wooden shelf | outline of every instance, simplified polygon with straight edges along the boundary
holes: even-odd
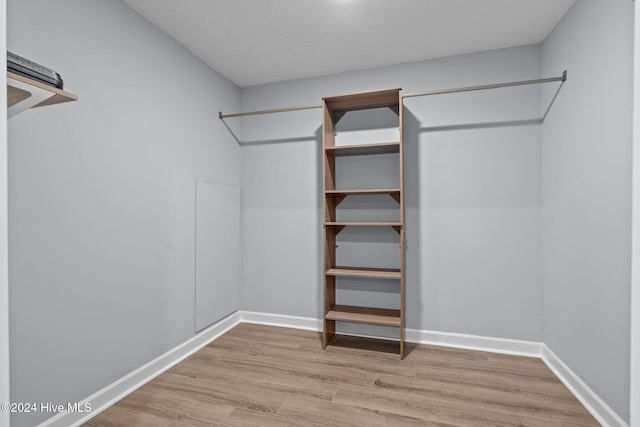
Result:
[[[333,195],[368,195],[387,194],[391,195],[396,194],[400,195],[401,189],[363,189],[361,190],[326,190],[324,194]]]
[[[340,305],[336,305],[330,308],[332,309],[326,314],[325,319],[335,321],[340,321],[380,325],[384,326],[399,327],[402,325],[400,310],[395,310],[372,308]]]
[[[78,99],[77,95],[11,72],[7,72],[7,95],[8,117],[12,117],[28,109],[74,101]]]
[[[325,97],[323,99],[328,109],[334,112],[342,112],[366,109],[381,108],[386,107],[393,108],[397,108],[400,103],[400,88],[389,88],[380,90],[368,91]]]
[[[329,154],[337,157],[342,156],[371,155],[376,154],[388,154],[399,153],[400,146],[399,142],[386,142],[388,143],[364,144],[326,147],[325,151]]]
[[[356,277],[371,278],[394,279],[401,279],[401,273],[400,269],[369,268],[346,267],[342,266],[336,266],[326,271],[325,275],[333,276]]]
[[[335,221],[333,222],[325,222],[326,227],[327,226],[372,226],[376,227],[380,226],[399,227],[403,226],[402,222],[388,222],[366,221]]]

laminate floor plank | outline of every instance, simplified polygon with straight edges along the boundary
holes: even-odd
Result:
[[[517,426],[560,427],[560,423],[555,423],[521,414],[508,414],[490,409],[481,409],[468,405],[462,400],[441,400],[428,396],[408,392],[404,393],[396,390],[377,389],[347,385],[340,385],[333,401],[349,407],[359,407],[422,419],[426,422],[436,422],[471,427]]]
[[[452,363],[454,368],[461,368],[489,374],[496,374],[518,378],[536,380],[545,380],[555,382],[559,381],[550,369],[540,360],[536,363],[520,363],[509,361],[501,361],[489,360],[483,361],[452,358]]]
[[[190,426],[199,427],[207,427],[222,422],[236,407],[225,404],[215,404],[208,400],[196,398],[191,394],[176,392],[169,392],[152,381],[130,394],[127,398],[121,401],[120,407],[153,415],[163,419],[178,421],[186,423]]]
[[[247,370],[239,371],[236,366],[228,367],[224,363],[218,364],[211,364],[205,365],[196,361],[188,361],[179,364],[171,369],[171,372],[185,376],[198,376],[216,378],[214,379],[225,378],[228,380],[240,379],[248,385],[280,393],[294,393],[298,395],[311,397],[326,400],[331,400],[337,389],[338,384],[302,376],[276,372],[262,372],[254,370]]]
[[[557,398],[573,397],[565,386],[559,381],[538,380],[527,378],[516,377],[509,375],[493,374],[458,368],[447,368],[423,366],[416,366],[416,377],[422,379],[427,379],[447,383],[462,385],[466,385],[499,390],[510,392],[517,392],[524,391],[546,395],[553,395]]]
[[[303,344],[311,344],[316,345],[321,349],[321,333],[317,332],[295,329],[252,324],[240,324],[225,334],[237,338],[249,339],[259,343],[263,343],[272,346],[290,347],[295,348]],[[210,345],[215,346],[215,341]]]
[[[172,420],[164,419],[148,413],[135,410],[131,410],[126,408],[121,405],[114,405],[85,423],[84,426],[89,427],[128,427],[132,426],[141,427],[168,427]]]
[[[108,427],[299,426],[323,427],[344,426],[400,427],[407,426],[460,427],[529,426],[561,427],[598,426],[597,422],[540,359],[429,345],[407,344],[405,360],[398,360],[398,342],[338,335],[324,351],[319,332],[250,324],[239,324],[217,339],[85,423],[89,427]]]
[[[415,364],[418,366],[425,366],[449,368],[453,368],[456,360],[482,363],[488,361],[488,357],[486,352],[453,348],[431,345],[419,345],[411,343],[406,344],[407,349],[404,361]]]
[[[169,424],[165,427],[194,427],[190,424],[187,424],[183,422],[178,421],[174,421]],[[211,427],[219,427],[219,424],[215,424],[213,423],[208,425]]]
[[[248,384],[243,379],[230,380],[221,377],[187,376],[166,372],[153,380],[158,386],[163,387],[171,392],[179,392],[193,396],[198,399],[207,399],[214,403],[228,405],[260,412],[275,413],[287,397],[284,393],[278,393]]]
[[[376,377],[376,386],[398,392],[413,394],[454,403],[461,403],[481,409],[483,408],[515,414],[525,414],[559,422],[583,422],[587,425],[598,425],[582,405],[577,404],[569,399],[559,399],[554,396],[541,396],[535,393],[521,392],[516,393],[480,387],[439,382],[428,379],[407,379],[407,377],[383,375]]]
[[[292,395],[285,402],[278,413],[314,426],[320,425],[324,426],[349,427],[363,426],[372,427],[406,426],[427,425],[452,426],[449,424],[426,424],[424,419],[387,412],[354,406],[348,406],[333,402],[320,401],[316,399],[310,399]]]
[[[297,420],[276,414],[261,413],[239,408],[234,410],[226,420],[222,424],[223,427],[303,427],[310,425]]]
[[[218,348],[254,355],[259,353],[267,347],[267,344],[248,339],[241,337],[236,337],[229,335],[223,335],[207,346],[209,348]]]
[[[333,366],[325,361],[320,360],[310,361],[286,359],[279,357],[259,354],[257,357],[241,354],[225,353],[220,355],[216,362],[231,369],[243,370],[242,369],[257,371],[264,373],[281,373],[295,375],[304,378],[318,379],[325,381],[336,383],[345,383],[362,385],[372,383],[375,377],[375,373],[364,370],[356,366]]]
[[[388,374],[415,377],[415,365],[400,361],[396,355],[395,360],[390,360],[382,364],[377,361],[372,361],[364,359],[358,355],[348,354],[343,354],[340,358],[336,358],[334,354],[328,354],[322,351],[300,348],[293,350],[286,349],[281,347],[267,347],[260,354],[281,358],[321,363],[325,365],[342,368],[351,368],[355,367],[365,372],[374,373],[372,374],[383,372]]]

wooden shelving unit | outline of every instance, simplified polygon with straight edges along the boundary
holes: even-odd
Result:
[[[7,72],[7,95],[8,117],[12,117],[28,109],[68,102],[75,101],[79,98],[77,95],[56,88],[26,77],[11,72]]]
[[[403,186],[402,112],[401,89],[396,88],[382,90],[356,93],[323,98],[323,169],[324,219],[324,300],[323,343],[324,347],[330,344],[336,333],[336,321],[386,326],[399,328],[399,348],[400,358],[404,357],[404,328],[405,324],[404,281],[404,211]],[[376,268],[352,266],[341,266],[336,264],[336,249],[337,235],[346,227],[391,227],[399,234],[400,268]],[[336,187],[336,158],[343,156],[367,156],[398,153],[399,165],[399,188],[351,189],[341,189]],[[336,145],[335,132],[335,124],[349,111],[372,109],[388,107],[398,115],[399,140],[391,142],[369,143],[354,145]],[[339,304],[336,297],[336,281],[337,277],[352,277],[370,280],[384,279],[397,282],[399,310]],[[390,196],[398,203],[399,221],[339,221],[336,214],[337,208],[345,198],[381,194]]]

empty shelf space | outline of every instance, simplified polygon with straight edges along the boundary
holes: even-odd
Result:
[[[396,202],[401,203],[401,189],[364,189],[358,190],[352,189],[350,190],[326,190],[325,195],[328,200],[333,200],[336,207],[348,196],[354,196],[387,195],[394,199]]]
[[[364,144],[340,146],[325,147],[326,152],[335,156],[352,156],[361,155],[384,154],[399,153],[400,147],[400,142],[386,142],[388,143]]]
[[[325,315],[325,319],[330,320],[379,325],[397,327],[401,327],[401,315],[400,310],[396,310],[373,308],[340,305],[336,305]]]
[[[342,266],[336,266],[326,271],[326,275],[333,276],[340,276],[357,277],[372,278],[395,279],[401,279],[401,273],[400,269],[369,268],[346,267]]]
[[[391,88],[387,89],[369,91],[332,96],[323,98],[328,109],[332,111],[352,111],[362,109],[367,109],[385,107],[398,107],[400,103],[400,88]]]

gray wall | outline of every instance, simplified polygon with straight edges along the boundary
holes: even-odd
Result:
[[[120,1],[47,0],[12,0],[8,6],[8,49],[60,71],[68,89],[80,95],[79,102],[27,111],[9,121],[11,388],[13,402],[72,402],[89,395],[194,335],[194,253],[195,179],[240,185],[240,148],[216,115],[217,110],[238,110],[238,89]],[[39,414],[11,419],[15,426],[34,425],[53,414]]]
[[[631,366],[630,413],[631,425],[636,426],[640,421],[640,255],[640,132],[640,6],[639,2],[634,2],[634,92],[633,145],[633,191],[632,226],[633,230],[632,255],[631,328]]]
[[[196,215],[195,228],[196,232],[195,251],[195,332],[203,330],[239,308],[239,294],[241,286],[242,269],[241,248],[241,193],[239,185],[220,184],[200,180],[196,182]]]
[[[539,87],[530,87],[412,99],[405,101],[405,169],[407,253],[407,327],[413,328],[532,340],[542,340],[542,300],[540,240],[540,125],[527,121],[540,117]],[[321,117],[319,109],[287,113],[226,120],[242,141],[243,229],[243,283],[241,307],[246,310],[321,318],[321,186],[320,135]],[[241,90],[241,108],[247,110],[319,103],[322,96],[353,91],[402,86],[405,92],[534,78],[539,76],[539,46],[533,45],[342,74],[252,87]],[[363,296],[362,303],[375,302],[386,303],[387,296],[374,292]],[[376,177],[386,174],[392,180],[393,169],[376,168]],[[346,164],[343,172],[348,175],[352,168]]]
[[[0,402],[6,402],[10,401],[9,388],[9,341],[8,308],[9,304],[8,293],[8,210],[7,203],[8,199],[7,184],[7,106],[3,102],[0,108],[0,375],[3,379],[0,383]],[[0,28],[6,28],[6,4],[5,0],[0,0]],[[0,60],[5,61],[6,41],[6,32],[2,31],[0,35]],[[4,98],[6,94],[6,73],[0,79],[0,97]],[[9,413],[0,413],[0,425],[9,424]]]
[[[628,423],[629,417],[629,381],[631,189],[633,21],[633,3],[625,0],[607,1],[583,0],[577,2],[542,45],[542,71],[548,73],[567,68],[570,76],[542,128],[543,200],[544,306],[545,343]]]

